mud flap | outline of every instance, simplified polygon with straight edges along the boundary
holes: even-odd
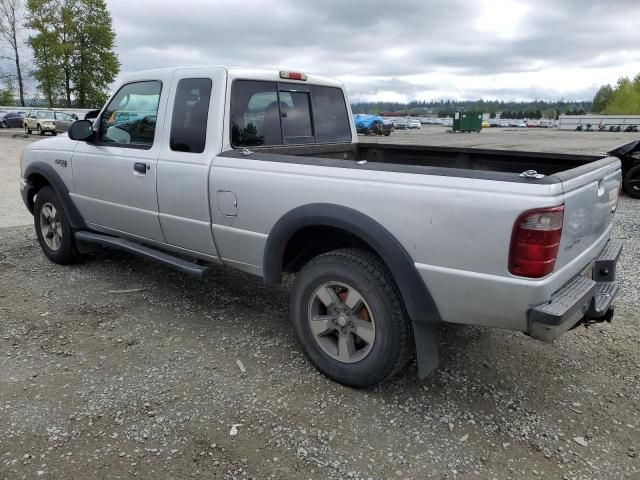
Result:
[[[433,323],[421,322],[413,322],[414,337],[416,346],[416,352],[418,371],[418,375],[420,379],[424,379],[438,367],[439,363],[439,340],[438,325]]]

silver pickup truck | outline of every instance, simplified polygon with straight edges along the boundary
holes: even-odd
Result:
[[[261,276],[267,284],[280,284],[284,274],[296,274],[290,294],[290,317],[302,350],[319,370],[337,382],[363,388],[386,380],[416,355],[420,377],[438,366],[438,324],[446,322],[512,329],[549,342],[579,324],[611,320],[617,287],[614,274],[622,245],[609,238],[622,180],[619,158],[358,142],[343,84],[303,72],[218,68],[163,69],[138,73],[125,80],[94,121],[80,120],[71,125],[68,135],[32,143],[23,153],[21,189],[25,205],[33,213],[36,235],[47,258],[66,265],[99,248],[116,248],[140,255],[200,277],[219,264]]]

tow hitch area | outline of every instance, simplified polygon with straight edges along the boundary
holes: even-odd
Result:
[[[592,318],[586,316],[577,323],[570,329],[572,330],[580,326],[587,328],[592,325],[605,322],[610,323],[614,315],[614,306],[610,306],[607,310],[604,315],[600,317]]]
[[[550,302],[538,306],[532,309],[529,314],[530,336],[545,341],[553,341],[567,331],[582,325],[588,326],[595,323],[611,322],[614,312],[613,301],[618,292],[619,286],[615,279],[616,264],[622,250],[622,242],[613,240],[608,243],[594,263],[592,271],[592,278],[577,276],[565,285],[552,296]]]

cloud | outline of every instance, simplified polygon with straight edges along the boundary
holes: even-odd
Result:
[[[555,98],[590,99],[600,84],[614,82],[622,75],[633,75],[640,72],[640,47],[633,20],[640,15],[640,2],[622,0],[612,4],[569,0],[505,1],[479,0],[473,2],[454,0],[431,2],[416,0],[397,2],[370,0],[365,2],[282,0],[276,2],[261,0],[228,1],[224,0],[107,0],[114,18],[119,54],[124,72],[167,66],[221,65],[268,66],[296,69],[338,77],[346,83],[352,99],[400,100],[453,98],[462,99],[489,98],[512,99]]]

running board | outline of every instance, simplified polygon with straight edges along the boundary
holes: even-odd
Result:
[[[82,230],[75,232],[75,237],[78,241],[101,245],[129,252],[161,263],[187,274],[202,278],[208,274],[209,268],[181,258],[120,238]]]

